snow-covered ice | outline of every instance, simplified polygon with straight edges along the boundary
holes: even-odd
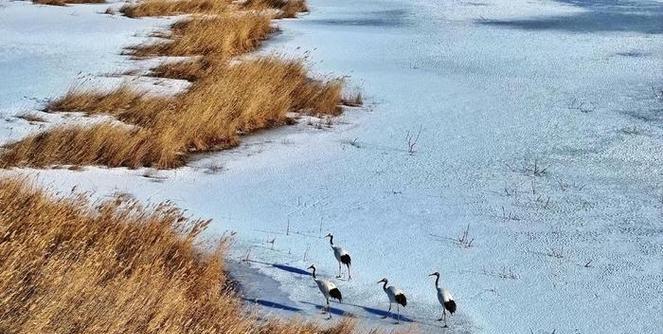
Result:
[[[101,197],[124,191],[146,201],[172,200],[195,216],[214,218],[209,234],[218,236],[228,230],[238,232],[233,260],[251,260],[233,264],[242,274],[249,303],[279,315],[306,316],[324,321],[318,309],[324,302],[305,268],[314,262],[324,276],[334,277],[337,265],[324,234],[334,232],[335,242],[352,252],[353,281],[336,280],[347,303],[333,305],[334,312],[352,314],[370,325],[393,326],[393,319],[381,320],[388,302],[376,281],[385,276],[408,294],[402,327],[412,324],[427,332],[472,333],[660,333],[663,329],[663,116],[663,2],[646,0],[550,1],[310,0],[312,12],[296,20],[280,20],[282,31],[260,52],[307,56],[314,70],[324,76],[349,75],[349,83],[362,88],[368,107],[347,110],[330,129],[316,120],[251,136],[236,150],[197,157],[188,167],[170,171],[87,168],[81,172],[62,170],[22,170],[55,189],[91,190]],[[10,3],[0,10],[0,31],[14,29],[15,34],[0,34],[0,70],[4,74],[0,102],[3,118],[40,105],[22,97],[39,99],[61,93],[80,71],[102,73],[133,65],[118,55],[121,46],[132,42],[134,32],[149,29],[161,21],[127,19],[96,14],[105,7],[74,6],[63,9]],[[460,308],[445,331],[437,321],[440,310],[430,272],[441,271],[443,284],[452,291]],[[77,12],[61,29],[52,29],[56,24],[30,26],[28,16],[43,12],[53,20]],[[94,36],[75,32],[88,31],[86,21],[113,28]],[[406,136],[422,131],[411,155]],[[16,120],[0,125],[34,131]],[[30,36],[52,34],[45,43]],[[469,224],[468,240],[457,242]],[[47,54],[55,54],[50,61],[36,61]],[[21,34],[27,25],[32,34]]]

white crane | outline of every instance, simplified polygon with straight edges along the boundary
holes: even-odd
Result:
[[[405,295],[403,291],[393,286],[387,286],[388,280],[385,277],[376,283],[383,283],[383,291],[387,294],[389,301],[389,308],[388,312],[391,313],[392,303],[396,303],[397,309],[397,323],[400,323],[400,312],[399,307],[401,304],[404,308],[407,304],[407,300]],[[386,318],[388,315],[386,315],[382,318]]]
[[[334,245],[333,240],[333,235],[330,233],[325,236],[325,238],[329,237],[329,241],[335,257],[338,262],[339,268],[339,273],[337,278],[342,278],[342,264],[346,265],[348,272],[348,280],[351,280],[351,274],[350,269],[351,263],[351,259],[350,255],[346,250],[341,247]]]
[[[437,298],[439,302],[443,307],[443,313],[442,317],[437,320],[440,321],[444,320],[444,328],[448,327],[446,320],[446,312],[448,311],[452,316],[455,311],[457,307],[455,302],[451,294],[447,289],[439,287],[440,274],[438,271],[433,273],[428,276],[436,276],[435,285],[437,292]]]
[[[330,312],[329,313],[330,307],[330,298],[336,299],[340,302],[342,302],[342,296],[340,290],[336,287],[334,283],[324,279],[318,279],[316,276],[316,269],[314,265],[312,265],[306,269],[312,269],[312,274],[313,278],[317,285],[320,291],[325,298],[326,302],[326,309],[322,311],[327,312],[330,320],[332,316]]]

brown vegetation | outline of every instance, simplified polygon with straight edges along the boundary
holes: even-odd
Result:
[[[299,13],[304,12],[308,12],[308,8],[306,4],[305,0],[246,0],[243,5],[243,8],[255,10],[277,9],[280,13],[274,17],[278,18],[294,18]]]
[[[224,241],[209,252],[196,246],[198,236],[207,225],[208,221],[190,220],[170,204],[146,207],[123,195],[101,203],[89,203],[82,194],[66,198],[53,198],[19,180],[0,179],[0,333],[204,333],[347,334],[355,332],[353,322],[345,320],[327,329],[301,321],[259,320],[245,313],[231,288],[223,267]],[[173,25],[168,42],[135,47],[128,50],[135,56],[193,56],[189,61],[164,63],[153,69],[151,75],[193,81],[191,89],[171,97],[147,95],[126,84],[107,93],[78,87],[46,106],[49,112],[78,111],[90,114],[110,114],[122,122],[107,122],[91,125],[59,126],[8,145],[0,152],[0,166],[93,165],[170,168],[182,166],[190,153],[228,148],[238,144],[240,135],[290,122],[290,112],[318,115],[337,115],[343,103],[341,80],[322,81],[311,79],[301,61],[268,57],[232,62],[233,57],[254,50],[273,30],[265,9],[278,9],[279,14],[270,17],[292,17],[306,9],[304,1],[260,0],[234,4],[229,0],[145,0],[136,5],[125,5],[121,11],[129,17],[183,14],[214,14],[189,18]],[[39,3],[103,2],[98,0],[34,0]]]
[[[291,122],[289,112],[335,115],[341,111],[339,106],[342,86],[340,81],[322,82],[307,78],[305,67],[300,62],[273,58],[261,58],[232,65],[224,65],[209,75],[195,82],[191,89],[176,97],[147,96],[126,86],[107,93],[74,90],[49,105],[49,109],[64,111],[82,111],[90,114],[107,113],[132,126],[104,123],[91,126],[62,126],[26,138],[7,146],[7,151],[0,156],[0,166],[34,166],[41,167],[55,164],[104,165],[112,167],[123,166],[133,168],[144,166],[159,168],[172,168],[184,165],[187,153],[225,149],[238,145],[240,135]]]
[[[172,168],[184,165],[188,153],[224,149],[236,146],[239,142],[239,136],[270,127],[292,123],[288,113],[294,112],[315,115],[338,115],[341,111],[340,105],[349,101],[342,98],[342,84],[341,80],[321,81],[309,78],[305,67],[301,61],[270,57],[254,58],[232,63],[232,57],[255,50],[273,30],[268,16],[235,10],[231,14],[225,13],[229,6],[225,1],[183,0],[172,1],[148,0],[131,6],[132,15],[162,13],[173,13],[179,11],[215,11],[221,15],[187,18],[172,25],[168,41],[132,47],[128,51],[135,56],[192,56],[189,60],[164,63],[154,68],[150,75],[189,80],[194,83],[189,90],[172,97],[149,96],[125,84],[107,93],[76,87],[64,96],[49,103],[46,110],[51,112],[76,111],[92,114],[109,113],[130,126],[106,123],[89,126],[63,126],[24,139],[6,146],[5,152],[0,155],[0,167],[21,166],[45,167],[53,164],[102,165],[110,166]],[[242,5],[248,8],[263,8],[267,7],[290,8],[299,2],[298,10],[305,9],[303,2],[249,1]]]
[[[175,62],[165,62],[151,69],[149,76],[190,81],[195,81],[210,73],[208,72],[212,67],[208,60],[202,59],[196,59],[192,60],[188,60]]]
[[[74,126],[60,127],[28,137],[16,143],[9,145],[0,162],[3,167],[22,165],[38,167],[61,164],[82,165],[105,165],[111,167],[129,166],[134,167],[153,164],[167,164],[181,161],[181,157],[173,151],[161,140],[162,136],[155,137],[151,131],[143,129],[132,129],[122,125],[105,123],[92,126]]]
[[[39,123],[46,122],[46,120],[41,116],[37,114],[33,113],[24,113],[16,116],[16,118],[22,119],[28,122],[33,123]]]
[[[61,6],[65,6],[68,4],[76,4],[97,3],[105,3],[105,0],[32,0],[33,3],[38,4],[46,5]]]
[[[273,30],[268,16],[246,14],[244,15],[227,15],[211,18],[203,17],[179,21],[171,26],[172,36],[170,41],[138,46],[130,48],[131,54],[138,57],[151,56],[192,56],[201,55],[210,60],[217,62],[227,60],[229,57],[254,50],[268,35]]]
[[[136,4],[128,4],[123,6],[119,11],[129,17],[168,16],[186,14],[218,14],[231,10],[230,6],[233,0],[144,0]]]
[[[224,0],[146,0],[134,5],[123,6],[122,12],[131,17],[191,13],[211,13],[217,16],[195,16],[172,24],[169,41],[132,47],[128,51],[135,56],[192,56],[191,60],[164,63],[154,68],[149,75],[193,81],[191,89],[175,97],[149,96],[126,85],[109,92],[92,91],[77,87],[61,98],[53,101],[46,107],[48,111],[78,111],[90,114],[108,113],[131,126],[104,123],[87,127],[77,126],[59,127],[6,146],[6,150],[0,157],[0,166],[34,166],[43,167],[55,164],[98,164],[111,166],[172,168],[182,166],[188,153],[230,148],[238,144],[240,135],[282,124],[290,123],[289,112],[295,112],[319,115],[337,115],[340,111],[342,84],[339,80],[324,82],[308,78],[304,65],[299,61],[271,57],[254,59],[231,65],[232,57],[252,51],[273,31],[269,17],[255,12],[246,12],[241,9],[257,11],[271,8],[280,10],[284,16],[292,16],[297,12],[307,10],[304,1],[263,0],[249,0],[238,6]]]
[[[235,2],[231,0],[154,0],[144,0],[137,4],[128,4],[122,7],[120,11],[129,17],[168,16],[186,14],[220,14],[242,10],[260,11],[275,10],[278,12],[272,17],[277,18],[294,18],[299,13],[309,11],[305,0],[247,0],[243,2]]]
[[[223,265],[224,240],[208,251],[197,246],[199,236],[209,222],[187,218],[181,211],[167,203],[147,208],[126,196],[119,196],[92,206],[83,194],[62,198],[54,198],[15,179],[0,179],[0,332],[9,334],[32,333],[163,333],[311,334],[315,333],[346,334],[355,332],[353,322],[343,320],[327,330],[303,321],[257,320],[243,311],[240,301],[230,287]]]

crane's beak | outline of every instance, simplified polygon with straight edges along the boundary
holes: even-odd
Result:
[[[312,269],[315,267],[312,265],[307,268],[308,269]]]
[[[325,238],[333,236],[330,234],[328,234],[323,237]]]

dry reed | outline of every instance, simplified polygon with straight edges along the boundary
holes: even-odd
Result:
[[[145,0],[135,4],[128,4],[121,7],[120,12],[130,17],[169,16],[187,14],[218,14],[230,10],[231,0]]]
[[[292,123],[291,112],[313,115],[339,115],[342,103],[348,105],[348,99],[342,96],[343,84],[341,80],[324,81],[311,79],[302,61],[270,57],[252,58],[232,63],[234,57],[255,50],[274,30],[269,17],[254,11],[258,9],[275,8],[287,13],[292,10],[301,11],[307,9],[303,1],[252,0],[236,5],[224,0],[215,1],[199,0],[147,0],[134,5],[125,6],[124,13],[131,16],[164,15],[183,12],[192,13],[213,13],[217,15],[193,16],[173,24],[167,41],[132,47],[128,51],[135,56],[191,56],[190,60],[163,63],[153,69],[150,75],[189,80],[194,83],[188,90],[171,97],[147,95],[126,84],[107,93],[76,87],[62,97],[49,103],[45,109],[50,112],[75,111],[91,114],[108,113],[131,126],[124,127],[107,123],[88,126],[71,126],[57,127],[7,145],[0,155],[0,167],[23,166],[45,167],[58,164],[103,165],[109,166],[171,168],[182,166],[191,153],[225,149],[237,146],[241,136],[262,129]],[[354,99],[353,106],[362,101]]]
[[[210,221],[190,219],[169,203],[146,207],[126,196],[120,196],[98,203],[89,203],[87,194],[76,194],[58,198],[51,196],[21,180],[3,178],[0,182],[0,332],[10,334],[35,333],[161,333],[202,333],[311,334],[315,333],[346,334],[355,332],[353,321],[344,320],[328,328],[300,321],[259,320],[245,313],[224,271],[223,257],[226,244],[223,239],[207,250],[198,246],[200,236]]]

